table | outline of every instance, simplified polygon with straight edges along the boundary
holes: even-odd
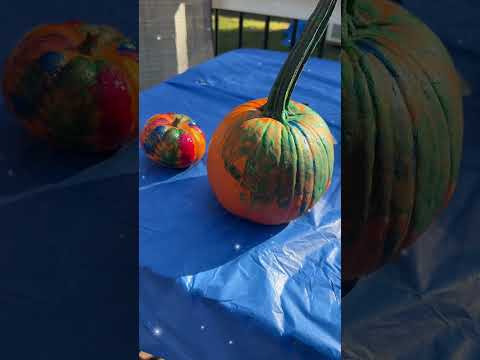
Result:
[[[205,161],[186,171],[167,170],[154,166],[141,151],[139,156],[140,176],[139,184],[140,230],[140,348],[144,351],[170,359],[230,359],[336,359],[340,357],[340,159],[340,63],[312,58],[307,65],[294,94],[295,99],[308,104],[319,112],[329,125],[336,140],[334,178],[330,189],[310,213],[286,226],[264,226],[246,222],[227,213],[216,201],[208,184]],[[140,126],[154,113],[175,112],[189,114],[205,131],[208,141],[221,120],[233,107],[251,99],[265,97],[286,55],[280,52],[242,49],[224,54],[140,94]]]

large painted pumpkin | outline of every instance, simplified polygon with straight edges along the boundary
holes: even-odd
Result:
[[[204,133],[196,123],[189,117],[185,115],[172,113],[165,114],[157,114],[148,119],[142,132],[140,138],[140,142],[148,158],[157,164],[166,167],[176,168],[180,169],[189,167],[197,163],[203,158],[206,148],[206,139]]]
[[[463,123],[461,87],[452,60],[439,39],[420,21],[398,5],[386,0],[344,0],[342,22],[342,170],[342,279],[348,281],[372,272],[397,255],[427,229],[452,196],[457,180],[461,158]]]
[[[302,37],[290,54],[275,83],[268,99],[253,100],[234,109],[224,120],[215,132],[210,144],[208,154],[208,177],[213,190],[220,203],[230,212],[240,217],[263,224],[279,224],[286,223],[300,216],[313,207],[330,185],[333,171],[333,138],[324,120],[315,112],[307,106],[290,100],[292,91],[306,61],[324,32],[336,1],[321,1],[312,16]]]
[[[3,87],[6,102],[22,123],[34,136],[47,140],[55,145],[76,150],[97,152],[114,150],[137,135],[138,103],[138,52],[134,44],[111,27],[90,25],[77,22],[60,24],[43,25],[35,28],[23,37],[8,59],[5,67]]]

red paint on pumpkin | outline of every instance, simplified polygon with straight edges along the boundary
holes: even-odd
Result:
[[[189,134],[185,133],[182,133],[179,138],[179,147],[181,155],[181,163],[184,165],[188,165],[194,162],[195,158],[195,146],[192,138]]]
[[[131,131],[131,99],[127,81],[119,70],[112,68],[107,68],[98,74],[97,83],[95,89],[97,103],[102,114],[99,133],[101,143],[107,146],[127,138]]]

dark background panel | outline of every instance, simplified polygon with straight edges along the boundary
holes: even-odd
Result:
[[[480,35],[480,5],[479,1],[461,0],[418,1],[404,0],[402,5],[427,24],[440,38],[449,51],[463,82],[464,98],[464,138],[461,168],[456,191],[449,205],[424,235],[395,261],[359,281],[353,289],[342,301],[342,346],[344,359],[433,359],[437,360],[464,359],[480,359],[480,354],[478,325],[480,321],[480,280],[480,245],[479,238],[480,214],[480,144],[478,140],[480,108],[480,43],[477,39]]]
[[[61,359],[134,359],[138,357],[138,144],[127,146],[121,153],[98,156],[75,155],[55,152],[28,136],[5,106],[0,96],[0,359],[29,358],[50,360]],[[42,1],[18,0],[5,3],[0,16],[0,73],[2,77],[6,58],[24,34],[34,26],[47,23],[75,20],[91,23],[112,25],[138,43],[138,1],[128,0]]]

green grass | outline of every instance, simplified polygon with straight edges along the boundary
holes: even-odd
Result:
[[[238,13],[226,11],[219,11],[219,32],[218,37],[219,41],[218,48],[218,54],[233,50],[238,48],[239,28],[239,22]],[[257,15],[249,15],[244,17],[243,48],[264,48],[264,43],[265,17]],[[279,18],[272,18],[270,24],[269,43],[268,50],[287,51],[290,49],[282,43],[285,35],[285,31],[290,27],[290,20]],[[339,53],[338,48],[327,46],[324,53],[324,57],[338,60]]]
[[[219,11],[219,38],[218,53],[220,54],[238,48],[239,26],[238,14],[225,11]],[[263,16],[249,15],[244,18],[243,47],[248,48],[263,48],[264,40],[265,19]],[[289,21],[284,19],[272,18],[270,23],[269,46],[270,50],[287,51],[288,47],[282,44],[284,31],[289,28]]]

